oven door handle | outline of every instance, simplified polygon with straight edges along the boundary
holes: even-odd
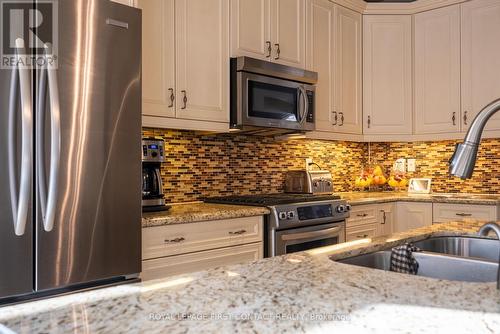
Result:
[[[301,233],[297,233],[282,235],[281,238],[284,241],[290,241],[297,240],[306,239],[324,236],[328,235],[332,235],[342,231],[343,227],[332,227],[334,228],[323,229],[325,230],[314,231]]]
[[[304,107],[299,109],[299,122],[300,124],[304,124],[305,121],[308,113],[309,112],[308,107],[309,109],[309,102],[307,92],[303,86],[299,86],[299,96],[302,96],[303,98],[304,103]],[[299,102],[300,104],[300,100],[299,98]]]

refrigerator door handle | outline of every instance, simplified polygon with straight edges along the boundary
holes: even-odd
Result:
[[[57,75],[54,64],[49,63],[48,57],[45,57],[46,64],[42,70],[40,78],[39,101],[37,131],[38,138],[37,139],[38,159],[37,163],[38,169],[38,186],[40,198],[40,202],[44,231],[49,232],[53,230],[56,211],[56,204],[58,185],[58,179],[60,163],[61,143],[60,110],[59,90],[58,88]],[[44,141],[45,99],[47,88],[47,78],[50,110],[50,118],[51,134],[50,145],[51,149],[50,158],[49,184],[47,193],[45,181]],[[45,44],[45,54],[53,52],[50,44]]]
[[[20,60],[20,56],[25,54],[25,45],[23,39],[19,38],[15,40],[16,48],[17,65],[12,71],[9,104],[9,130],[8,139],[9,143],[8,147],[9,169],[9,184],[12,210],[15,234],[18,236],[24,235],[26,226],[28,219],[28,213],[31,195],[32,158],[33,154],[32,148],[33,134],[33,118],[31,96],[30,69],[25,66],[19,66]],[[16,140],[14,131],[17,107],[17,93],[18,83],[20,88],[21,108],[21,169],[19,193],[17,195],[16,164]]]

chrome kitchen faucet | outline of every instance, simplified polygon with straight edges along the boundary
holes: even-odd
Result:
[[[497,99],[484,108],[475,118],[468,131],[464,142],[457,145],[454,153],[450,160],[450,165],[449,170],[450,174],[462,178],[462,179],[471,178],[474,170],[479,146],[485,126],[488,121],[500,108],[500,99]]]

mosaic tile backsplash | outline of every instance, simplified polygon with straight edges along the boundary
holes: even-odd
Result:
[[[323,168],[331,171],[334,179],[334,188],[336,192],[357,190],[353,187],[355,175],[370,161],[382,164],[388,172],[394,161],[399,157],[417,159],[417,172],[409,176],[433,177],[433,192],[467,192],[500,193],[500,140],[484,140],[481,146],[476,169],[473,179],[465,181],[448,177],[447,172],[448,167],[447,162],[452,153],[456,142],[451,141],[416,143],[374,143],[336,142],[316,140],[302,140],[276,141],[272,138],[230,134],[204,134],[192,131],[171,130],[143,128],[143,136],[157,136],[165,139],[166,160],[161,171],[167,201],[172,203],[194,201],[204,197],[243,194],[273,193],[282,191],[286,171],[304,168],[304,159],[311,158]]]

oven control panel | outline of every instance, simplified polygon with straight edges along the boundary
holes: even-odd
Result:
[[[288,225],[293,226],[307,225],[310,223],[317,223],[339,221],[344,220],[349,217],[349,211],[351,210],[351,206],[344,201],[334,201],[333,203],[331,202],[316,203],[312,203],[300,205],[283,205],[275,207],[277,223],[276,225],[285,229]]]

